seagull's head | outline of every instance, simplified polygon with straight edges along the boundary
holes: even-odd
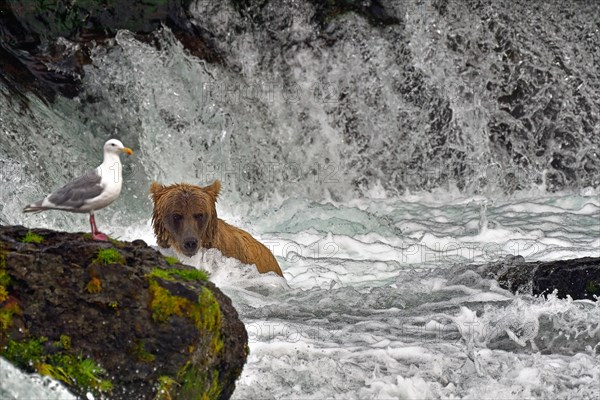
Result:
[[[113,153],[118,155],[120,153],[125,153],[129,155],[130,155],[134,152],[129,148],[125,147],[124,146],[121,141],[120,141],[116,139],[110,139],[105,143],[104,148],[104,153]]]

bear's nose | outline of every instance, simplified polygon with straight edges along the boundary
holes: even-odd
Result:
[[[197,249],[198,243],[196,239],[194,238],[186,238],[184,241],[184,249],[190,252],[192,252],[196,250]]]

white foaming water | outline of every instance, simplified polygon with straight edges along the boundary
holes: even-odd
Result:
[[[527,261],[560,259],[600,255],[598,196],[565,195],[552,197],[505,200],[487,206],[488,228],[483,232],[477,229],[480,213],[479,199],[463,199],[446,203],[400,199],[356,200],[349,205],[290,200],[271,212],[248,216],[252,223],[241,224],[272,248],[282,268],[285,279],[272,274],[260,275],[255,268],[221,256],[215,249],[182,261],[212,271],[212,280],[231,298],[248,330],[251,352],[234,394],[234,399],[283,398],[322,399],[404,398],[411,399],[442,398],[514,399],[531,398],[597,398],[600,367],[600,302],[559,299],[551,294],[546,298],[512,294],[472,271],[456,273],[455,265],[492,262],[509,255],[522,255]],[[123,231],[123,239],[145,238],[152,243],[152,233],[147,223]]]
[[[500,200],[486,207],[487,229],[479,230],[481,198],[463,198],[443,203],[414,196],[399,199],[355,200],[346,204],[319,203],[303,200],[289,200],[270,212],[254,212],[244,219],[236,218],[236,206],[225,200],[217,206],[221,216],[254,234],[274,251],[286,279],[271,274],[260,275],[254,267],[223,257],[214,249],[181,261],[211,271],[211,280],[231,298],[249,334],[250,355],[234,394],[234,399],[271,399],[458,398],[517,399],[528,398],[597,398],[600,375],[600,302],[559,299],[551,294],[546,298],[512,294],[470,270],[457,272],[454,266],[495,261],[507,255],[521,255],[528,261],[600,256],[598,197],[596,192],[589,196],[572,195]],[[155,245],[149,219],[127,226],[113,224],[113,232],[124,240],[143,239]],[[11,378],[11,385],[23,385]]]
[[[251,353],[234,395],[236,399],[267,398],[339,399],[386,398],[593,398],[599,395],[600,361],[600,306],[599,302],[515,295],[471,271],[456,275],[452,265],[495,261],[507,255],[522,255],[527,261],[550,260],[600,255],[597,197],[565,196],[498,202],[487,207],[488,228],[483,232],[476,229],[480,216],[479,204],[471,199],[446,203],[394,199],[354,201],[352,206],[290,201],[267,215],[255,219],[251,227],[273,247],[287,281],[271,276],[261,277],[230,260],[213,273],[213,280],[232,298],[249,332]],[[217,254],[207,254],[204,264]]]

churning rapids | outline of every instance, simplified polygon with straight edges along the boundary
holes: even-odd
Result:
[[[416,399],[435,398],[522,399],[526,398],[597,399],[600,395],[600,302],[513,294],[463,267],[468,264],[483,264],[511,255],[546,261],[600,255],[599,126],[587,126],[577,107],[598,118],[598,59],[570,36],[550,31],[553,0],[529,13],[519,1],[503,20],[493,4],[479,14],[454,3],[443,17],[427,2],[392,2],[391,10],[402,14],[403,26],[375,27],[353,13],[338,16],[321,34],[312,26],[310,3],[286,1],[263,10],[273,27],[254,27],[224,2],[203,16],[228,57],[223,64],[209,64],[188,54],[166,27],[156,34],[156,45],[140,42],[129,31],[120,31],[111,46],[97,48],[84,72],[82,93],[74,99],[58,98],[50,105],[31,95],[16,96],[0,83],[0,120],[2,132],[0,155],[0,223],[87,232],[86,217],[55,212],[23,216],[22,207],[99,162],[101,146],[108,137],[117,137],[136,152],[124,162],[125,189],[116,203],[96,214],[99,228],[117,238],[155,243],[150,224],[151,206],[147,193],[150,181],[208,184],[218,177],[225,186],[218,204],[220,217],[247,230],[273,249],[286,278],[258,274],[254,269],[210,251],[184,262],[212,271],[212,280],[232,299],[249,333],[251,352],[234,394],[234,399]],[[0,398],[68,399],[73,397],[56,382],[22,374],[0,359]],[[490,51],[502,38],[523,44],[519,67],[500,73],[501,56]],[[492,99],[506,89],[505,106],[510,109],[520,85],[539,88],[519,110],[502,111]],[[561,76],[555,52],[560,51],[572,77],[554,86],[543,82],[549,76]],[[589,12],[583,6],[571,16],[585,24]],[[532,24],[548,35],[540,43]],[[494,19],[506,24],[487,29]]]

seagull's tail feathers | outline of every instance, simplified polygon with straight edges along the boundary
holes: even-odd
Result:
[[[39,212],[49,209],[46,207],[42,206],[42,204],[43,200],[40,200],[40,201],[33,203],[27,206],[23,209],[23,213],[35,212]]]

